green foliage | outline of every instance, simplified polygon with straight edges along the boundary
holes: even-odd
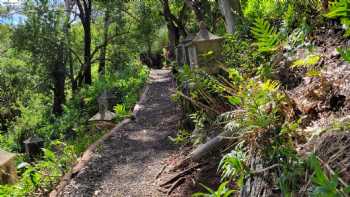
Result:
[[[310,25],[307,22],[306,18],[303,18],[303,19],[299,26],[293,30],[291,32],[288,36],[287,40],[287,44],[286,48],[289,50],[293,50],[295,48],[299,46],[304,46],[305,44],[305,40],[308,34],[310,33],[311,29]]]
[[[191,132],[187,131],[182,129],[182,130],[179,131],[175,137],[176,138],[174,138],[170,136],[169,137],[169,138],[173,143],[178,144],[188,144],[190,141],[191,136]]]
[[[213,190],[209,188],[204,185],[201,185],[209,192],[207,193],[197,193],[192,195],[192,197],[228,197],[232,195],[234,191],[235,190],[232,190],[227,187],[228,183],[229,182],[223,182],[216,191]]]
[[[297,60],[293,62],[292,67],[293,68],[304,67],[308,67],[316,65],[320,60],[322,58],[318,55],[308,55],[306,58]]]
[[[257,18],[254,24],[254,27],[251,28],[251,31],[257,41],[255,44],[258,46],[258,50],[261,52],[273,52],[277,50],[278,49],[281,42],[281,36],[279,32],[266,21],[260,18]]]
[[[325,17],[330,18],[340,18],[342,24],[344,29],[346,30],[345,35],[346,37],[350,36],[350,28],[349,30],[350,24],[350,17],[349,19],[350,13],[350,2],[347,0],[340,0],[338,1],[330,2],[330,6],[329,11],[326,15],[325,13]]]
[[[115,114],[116,112],[117,119],[123,119],[130,116],[131,114],[130,112],[126,110],[126,108],[124,104],[117,104],[114,108]]]
[[[259,129],[268,128],[275,124],[278,120],[277,112],[278,110],[277,103],[283,100],[283,95],[278,91],[279,87],[279,83],[275,81],[268,80],[262,83],[252,80],[248,80],[240,85],[239,92],[234,96],[236,101],[240,100],[239,105],[245,113],[237,114],[233,120],[232,118],[226,126],[226,130],[227,129],[231,128],[231,125],[240,125],[242,131],[250,131],[255,129]],[[268,106],[270,106],[271,110],[266,110]],[[229,114],[227,118],[231,119],[230,118]]]
[[[348,49],[337,49],[339,53],[340,51],[341,56],[345,61],[350,62],[350,50]]]
[[[51,145],[56,147],[60,147],[62,149],[58,152],[54,152],[48,149],[44,149],[44,156],[43,160],[31,165],[27,166],[18,183],[14,185],[4,185],[0,186],[0,196],[11,196],[15,197],[20,196],[31,196],[35,195],[35,192],[39,190],[42,191],[50,191],[60,179],[60,178],[67,170],[77,159],[75,150],[73,146],[64,144],[64,143],[58,141],[54,141]]]
[[[324,170],[322,168],[320,162],[315,155],[311,155],[313,156],[310,156],[307,162],[311,169],[313,170],[312,181],[315,186],[312,192],[312,196],[327,197],[327,196],[338,197],[342,196],[346,196],[350,195],[349,188],[343,188],[339,189],[339,182],[337,176],[335,175],[329,178],[326,174]]]
[[[241,188],[244,184],[244,180],[248,174],[247,166],[245,164],[246,157],[244,153],[240,150],[234,150],[230,153],[225,155],[222,159],[219,164],[219,170],[221,173],[222,180],[228,179],[229,180],[235,180],[236,185]]]
[[[247,0],[244,6],[244,15],[249,19],[254,19],[262,17],[263,18],[269,17],[272,18],[277,18],[277,17],[282,15],[284,9],[281,9],[283,5],[284,5],[282,1],[268,0]]]
[[[253,21],[257,18],[263,18],[267,19],[271,21],[277,21],[281,19],[288,19],[286,18],[293,19],[292,15],[299,16],[303,16],[308,15],[308,12],[312,12],[316,13],[320,10],[321,4],[319,0],[285,0],[281,1],[269,0],[246,0],[242,1],[244,16],[248,18],[249,22]],[[292,13],[292,9],[294,9],[294,14]],[[288,23],[288,25],[292,25],[292,23]],[[289,22],[293,22],[290,19]]]

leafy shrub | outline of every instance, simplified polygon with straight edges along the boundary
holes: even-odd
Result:
[[[248,171],[246,166],[245,163],[245,158],[246,160],[244,153],[240,150],[233,150],[232,152],[225,155],[222,159],[219,164],[219,171],[221,172],[221,176],[223,180],[227,179],[231,181],[231,180],[235,180],[235,182],[239,187],[243,186],[246,175],[248,175]]]
[[[277,50],[281,41],[281,36],[279,32],[266,21],[260,18],[257,18],[255,24],[254,22],[254,27],[251,28],[251,31],[257,41],[255,44],[258,46],[258,50],[261,52],[272,52]]]

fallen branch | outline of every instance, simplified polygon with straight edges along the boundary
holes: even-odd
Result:
[[[157,180],[164,171],[166,169],[167,165],[166,164],[164,165],[163,166],[159,173],[156,175],[155,180]]]
[[[183,177],[179,179],[175,182],[173,184],[169,190],[167,194],[168,196],[180,185],[185,182],[186,179]]]
[[[216,114],[220,114],[220,112],[198,101],[196,101],[190,97],[185,95],[186,94],[181,93],[183,92],[177,91],[178,92],[172,91],[178,94],[182,97],[189,101],[194,105],[200,108],[202,108],[206,111],[210,113],[210,112],[214,112]]]
[[[158,191],[165,194],[167,193],[167,191],[161,188],[157,188]]]
[[[255,175],[260,174],[275,168],[278,167],[283,166],[280,164],[275,164],[273,165],[260,170],[251,171],[250,173],[251,175]]]
[[[163,187],[170,184],[174,182],[180,178],[186,175],[187,175],[203,165],[205,164],[198,164],[190,168],[183,171],[182,171],[171,178],[167,181],[159,185],[161,187]]]
[[[230,132],[226,131],[220,134],[212,139],[196,148],[193,152],[190,153],[189,158],[190,159],[193,161],[198,161],[202,159],[203,157],[204,156],[218,148],[227,137],[228,136]]]

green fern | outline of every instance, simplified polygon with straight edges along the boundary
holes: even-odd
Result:
[[[277,50],[278,49],[281,42],[280,35],[280,33],[266,21],[262,19],[256,19],[256,22],[254,23],[254,27],[251,28],[251,31],[254,37],[257,41],[255,44],[258,46],[258,50],[261,52],[272,52]]]
[[[350,1],[348,0],[338,0],[340,1],[335,1],[330,3],[330,10],[326,15],[325,13],[325,17],[334,19],[336,18],[340,18],[342,24],[345,30],[346,30],[345,35],[346,37],[350,36]]]
[[[222,181],[226,179],[229,180],[234,180],[238,187],[243,187],[244,181],[244,180],[248,174],[248,170],[246,165],[245,164],[245,155],[241,150],[237,150],[237,151],[233,150],[232,152],[225,155],[222,159],[219,164],[219,172],[221,173]]]

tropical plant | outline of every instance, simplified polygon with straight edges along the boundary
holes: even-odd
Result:
[[[243,151],[237,149],[232,151],[224,156],[221,160],[219,164],[219,169],[218,169],[221,173],[222,180],[227,180],[231,181],[234,180],[238,187],[242,187],[244,183],[244,180],[248,174],[248,170],[246,165],[245,164],[246,157]]]
[[[257,41],[255,44],[258,46],[258,50],[261,52],[267,52],[267,53],[276,51],[280,46],[281,40],[281,36],[277,29],[270,25],[266,20],[259,18],[257,18],[254,24],[254,27],[251,28],[251,31]]]

